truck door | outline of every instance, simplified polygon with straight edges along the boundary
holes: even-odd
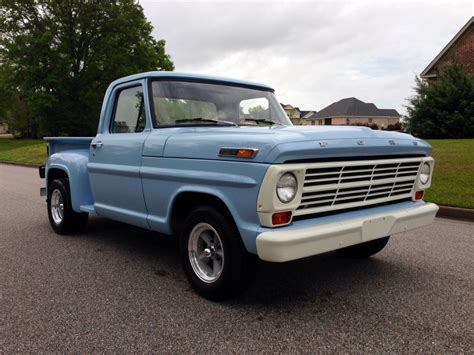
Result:
[[[108,110],[109,114],[105,120],[106,124],[94,139],[91,144],[89,160],[89,171],[91,186],[94,198],[94,207],[98,214],[113,219],[145,228],[149,228],[146,220],[147,212],[144,199],[140,173],[140,169],[144,142],[150,131],[146,116],[144,89],[144,82],[140,81],[116,87],[111,93],[110,100],[113,100],[113,106]]]

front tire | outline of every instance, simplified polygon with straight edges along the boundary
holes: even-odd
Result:
[[[245,290],[255,274],[255,259],[246,251],[239,234],[231,218],[222,214],[212,207],[202,206],[191,212],[184,222],[184,227],[180,236],[180,252],[185,273],[191,285],[199,294],[208,299],[217,301],[227,299]]]
[[[359,244],[337,250],[336,253],[344,257],[355,258],[367,258],[378,253],[386,246],[388,242],[390,237],[388,236],[383,238],[377,239]]]
[[[88,213],[77,213],[72,208],[70,193],[69,183],[68,179],[56,179],[49,184],[47,201],[48,215],[51,226],[55,232],[62,235],[80,232],[85,229],[88,217]]]

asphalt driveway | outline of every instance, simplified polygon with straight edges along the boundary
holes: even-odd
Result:
[[[56,352],[216,352],[296,351],[351,352],[474,352],[474,224],[438,218],[431,227],[393,237],[384,251],[371,259],[358,261],[338,258],[332,253],[285,264],[261,263],[254,286],[243,296],[225,303],[213,303],[198,296],[190,289],[179,264],[177,246],[172,238],[100,218],[92,218],[85,233],[70,237],[53,234],[47,219],[45,201],[38,195],[42,183],[35,169],[0,165],[0,353],[49,351]]]

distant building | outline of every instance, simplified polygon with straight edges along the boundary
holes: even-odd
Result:
[[[470,19],[461,29],[423,71],[420,76],[424,79],[431,80],[435,80],[439,73],[441,68],[448,63],[455,61],[463,65],[470,74],[474,76],[474,17],[471,17]]]
[[[0,123],[0,134],[3,134],[8,133],[8,125],[5,123]]]
[[[329,105],[305,120],[307,125],[368,125],[375,124],[380,128],[386,128],[390,125],[394,125],[400,122],[401,115],[394,109],[379,109],[374,103],[366,103],[356,98],[353,97],[349,98],[345,98]]]
[[[318,111],[311,110],[307,111],[305,110],[301,110],[297,107],[295,107],[289,104],[281,104],[286,113],[291,120],[293,124],[298,125],[306,125],[310,124],[308,120],[312,119]]]
[[[283,108],[287,115],[291,120],[293,124],[297,125],[301,124],[300,121],[301,116],[301,112],[298,107],[293,107],[292,105],[288,104],[281,104],[282,108]]]
[[[317,115],[317,111],[301,111],[301,124],[304,125],[311,125],[313,120],[316,119]]]

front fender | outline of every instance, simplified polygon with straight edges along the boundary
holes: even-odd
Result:
[[[262,180],[268,168],[268,164],[192,159],[182,159],[151,157],[144,157],[140,171],[142,179],[144,194],[148,212],[148,223],[153,230],[168,234],[172,233],[171,211],[174,203],[179,195],[186,192],[202,193],[214,196],[222,201],[228,208],[237,226],[245,246],[249,252],[256,253],[256,237],[260,223],[257,213],[257,198]]]
[[[243,242],[247,250],[250,252],[256,251],[256,232],[260,225],[257,219],[253,218],[239,210],[239,203],[231,199],[221,190],[214,187],[202,186],[191,186],[184,186],[176,190],[171,197],[168,206],[168,211],[170,212],[174,209],[175,202],[180,195],[184,193],[200,193],[212,196],[217,198],[225,204],[237,226]],[[167,213],[165,223],[167,227],[167,232],[172,233],[172,228],[171,213]],[[253,200],[249,203],[253,204]],[[247,205],[246,210],[248,211]]]

